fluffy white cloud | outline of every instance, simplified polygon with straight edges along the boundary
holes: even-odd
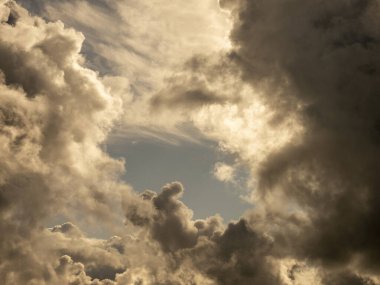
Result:
[[[233,181],[234,177],[234,170],[233,166],[223,163],[219,162],[215,164],[214,171],[214,176],[219,180],[225,182],[229,182]]]

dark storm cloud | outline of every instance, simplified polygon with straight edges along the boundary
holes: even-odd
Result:
[[[294,209],[305,212],[309,221],[298,227],[295,234],[288,226],[288,214],[279,217],[280,232],[277,240],[287,240],[291,255],[320,262],[326,266],[349,266],[355,259],[357,271],[378,274],[380,269],[379,242],[379,190],[380,182],[378,174],[380,167],[379,137],[380,83],[378,74],[380,66],[379,1],[261,1],[239,1],[238,4],[222,0],[221,5],[231,9],[235,24],[231,35],[235,48],[231,55],[242,68],[245,81],[265,91],[265,101],[284,119],[289,112],[299,112],[306,130],[301,145],[289,145],[278,152],[272,154],[260,168],[259,189],[263,201],[281,191]],[[365,279],[353,276],[344,281],[322,281],[327,284],[366,284]],[[267,205],[268,215],[276,215],[271,206]]]
[[[283,284],[270,260],[270,254],[272,245],[272,241],[268,238],[250,228],[246,220],[242,219],[235,223],[230,223],[224,233],[217,237],[215,237],[209,245],[211,249],[204,248],[204,252],[199,251],[194,257],[200,270],[204,272],[215,280],[217,284]]]

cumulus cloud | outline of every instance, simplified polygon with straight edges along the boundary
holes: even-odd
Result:
[[[173,252],[194,247],[200,238],[210,238],[224,229],[220,217],[211,217],[205,220],[192,221],[192,211],[179,200],[183,190],[181,184],[175,183],[165,186],[159,195],[146,191],[141,201],[123,184],[119,182],[118,175],[123,169],[123,163],[109,157],[100,147],[121,110],[120,89],[113,78],[104,79],[83,66],[84,60],[79,53],[83,39],[81,34],[65,27],[61,22],[46,22],[40,18],[31,16],[13,1],[7,1],[1,4],[2,22],[0,26],[1,75],[1,191],[0,224],[2,235],[0,246],[1,263],[0,270],[0,282],[5,284],[127,284],[142,282],[149,284],[181,284],[195,281],[202,285],[212,282],[200,272],[193,272],[190,265],[177,266]],[[72,216],[72,212],[81,212],[87,220],[107,224],[118,220],[113,210],[120,195],[125,199],[126,213],[136,212],[135,217],[143,216],[136,225],[145,227],[143,231],[132,236],[114,237],[108,240],[91,239],[73,223],[64,223],[47,230],[43,227],[50,217],[60,214]],[[136,220],[127,215],[132,222]]]
[[[42,227],[53,214],[69,215],[80,209],[104,221],[110,220],[113,215],[109,209],[118,194],[110,190],[117,176],[123,169],[123,162],[112,159],[98,147],[104,140],[114,121],[120,113],[120,99],[111,95],[96,73],[83,67],[83,58],[79,53],[83,39],[81,34],[71,29],[65,29],[61,22],[48,23],[40,18],[28,16],[28,12],[12,1],[1,1],[0,78],[0,146],[1,150],[0,199],[1,257],[0,284],[61,284],[54,271],[54,262],[59,256],[44,249],[42,240],[43,232]],[[69,223],[53,229],[76,237],[81,235],[80,230]]]
[[[154,206],[154,212],[144,217],[136,216],[136,211],[126,212],[127,218],[136,225],[145,229],[149,238],[156,242],[165,253],[167,258],[172,264],[170,268],[172,276],[176,276],[177,284],[191,284],[186,274],[180,272],[193,271],[189,278],[195,278],[194,274],[205,280],[195,284],[280,284],[280,279],[276,271],[276,266],[271,259],[272,241],[270,237],[256,231],[249,224],[247,220],[242,219],[237,222],[231,223],[225,228],[220,217],[216,216],[201,220],[193,220],[191,210],[179,200],[183,191],[183,186],[176,181],[163,187],[160,193],[148,191],[141,195],[141,199],[147,203],[146,207]],[[146,223],[141,223],[142,219]]]
[[[143,216],[144,213],[137,213],[134,208],[126,207],[126,214],[129,221],[136,225],[147,227],[152,238],[160,244],[164,251],[175,251],[182,248],[189,248],[195,246],[200,235],[212,235],[217,231],[223,229],[221,218],[217,216],[211,217],[205,221],[200,220],[196,221],[192,221],[193,212],[179,199],[182,195],[184,190],[182,184],[174,182],[164,186],[159,194],[148,190],[143,193],[142,197],[146,203],[146,207],[152,208],[148,215]]]

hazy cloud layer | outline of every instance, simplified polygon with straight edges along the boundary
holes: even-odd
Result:
[[[101,76],[85,66],[85,60],[80,53],[84,36],[60,22],[49,22],[30,14],[13,1],[0,1],[0,279],[0,284],[104,284],[211,284],[216,285],[247,284],[273,284],[364,285],[380,283],[379,164],[380,159],[379,146],[379,23],[380,3],[376,0],[329,1],[275,0],[220,1],[221,8],[229,10],[232,25],[230,51],[213,50],[208,38],[199,41],[205,43],[185,57],[182,52],[171,57],[178,49],[170,47],[167,56],[175,61],[183,56],[185,64],[180,68],[172,62],[166,67],[174,72],[160,83],[157,92],[139,93],[143,100],[131,103],[131,82],[142,76],[146,66],[120,70],[110,76]],[[126,117],[136,126],[175,127],[188,122],[206,137],[219,143],[221,150],[235,154],[250,170],[249,195],[253,208],[237,221],[225,224],[218,215],[199,220],[193,219],[193,212],[181,200],[184,190],[180,181],[167,184],[158,192],[147,190],[139,196],[118,179],[124,162],[112,159],[101,148],[115,122],[123,122]],[[115,38],[115,24],[110,25],[110,15],[116,14],[119,19],[134,18],[133,11],[153,8],[146,2],[80,1],[39,1],[39,6],[32,6],[47,17],[65,20],[71,26],[80,25],[89,36],[88,48],[92,48],[92,67],[101,67],[110,72],[98,59],[111,64],[119,61],[117,50],[122,51],[130,38],[134,39],[124,58],[141,53],[137,61],[148,56],[163,59],[150,49],[161,38],[154,36],[146,51],[135,39],[159,32],[159,25],[151,31],[147,28],[165,15],[182,21],[191,6],[182,7],[178,1],[152,13],[152,23],[138,31],[130,30]],[[118,234],[106,240],[91,238],[72,222],[46,229],[46,222],[57,214],[76,219],[79,212],[82,220],[96,223]],[[181,32],[191,37],[187,24],[164,31],[165,44],[172,44]],[[219,179],[229,181],[235,173],[232,167],[220,162],[214,171]],[[216,2],[196,3],[197,9],[219,9]],[[109,28],[111,37],[98,42],[95,38],[100,29],[106,35]],[[112,53],[103,53],[101,47],[110,43]],[[78,17],[63,17],[68,12],[79,13]],[[125,216],[125,225],[118,214],[121,210]],[[124,115],[131,109],[136,117]]]

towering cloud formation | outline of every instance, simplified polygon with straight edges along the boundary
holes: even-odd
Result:
[[[189,121],[206,136],[218,142],[224,151],[235,153],[251,170],[250,198],[255,207],[237,221],[224,225],[219,215],[194,221],[192,211],[180,199],[184,190],[179,181],[165,185],[159,193],[147,190],[138,196],[117,178],[123,170],[122,162],[110,158],[100,147],[116,120],[122,116],[124,99],[119,96],[120,78],[104,78],[85,67],[80,51],[84,36],[59,22],[51,23],[30,15],[14,1],[0,1],[0,233],[0,284],[211,284],[215,285],[246,284],[318,284],[357,285],[380,284],[379,168],[380,108],[378,72],[380,67],[379,28],[380,4],[378,0],[322,1],[284,0],[222,0],[219,5],[230,12],[233,24],[231,35],[232,50],[211,56],[194,56],[183,68],[165,81],[166,87],[152,95],[148,94],[139,104],[129,103],[144,114],[150,110],[149,124],[159,117],[161,122],[176,125]],[[58,214],[75,216],[73,212],[113,227],[119,221],[115,210],[120,202],[126,218],[124,233],[106,240],[90,238],[71,222],[45,229],[48,219]],[[88,5],[86,1],[63,4],[63,6]]]
[[[45,230],[41,228],[47,220],[54,213],[68,214],[75,209],[82,208],[96,216],[104,218],[111,217],[109,209],[114,194],[109,192],[111,184],[118,172],[122,171],[123,165],[107,156],[99,147],[111,126],[112,122],[120,112],[119,99],[111,96],[95,72],[82,67],[83,58],[78,54],[84,37],[73,30],[65,29],[62,23],[47,23],[39,18],[30,17],[26,11],[12,1],[1,1],[0,48],[0,87],[1,93],[0,102],[0,229],[1,233],[0,248],[0,284],[44,284],[43,280],[49,284],[64,284],[60,277],[64,272],[60,265],[55,269],[56,254],[49,255],[51,245],[44,243]],[[77,266],[68,258],[63,258],[61,266]]]
[[[325,266],[326,270],[351,270],[356,273],[378,274],[378,253],[379,226],[378,221],[379,179],[377,173],[379,169],[379,151],[378,130],[380,102],[378,98],[379,42],[378,21],[379,1],[290,1],[250,1],[221,1],[222,5],[232,9],[235,24],[231,37],[236,47],[231,56],[242,67],[244,80],[253,86],[264,90],[265,100],[281,119],[296,111],[300,117],[304,130],[301,143],[288,145],[270,155],[260,167],[257,190],[261,205],[265,203],[263,228],[273,233],[275,240],[289,250],[289,255]],[[335,277],[322,277],[325,284],[365,284],[370,281],[360,277],[346,277],[343,273]],[[294,219],[295,214],[302,215],[302,220]]]

